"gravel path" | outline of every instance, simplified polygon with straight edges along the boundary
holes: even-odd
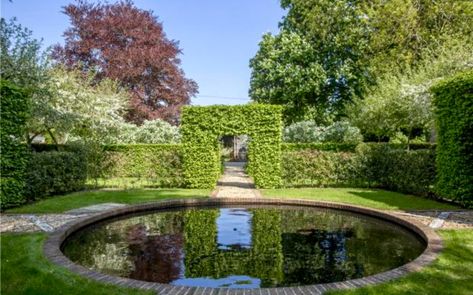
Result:
[[[225,168],[224,173],[221,177],[217,184],[216,189],[212,192],[211,196],[219,198],[220,197],[245,197],[252,198],[261,197],[260,192],[256,189],[252,179],[245,173],[244,168],[245,162],[225,162]]]

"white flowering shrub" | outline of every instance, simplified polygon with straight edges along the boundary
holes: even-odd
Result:
[[[157,118],[156,120],[146,121],[140,126],[129,123],[122,123],[118,128],[118,132],[115,134],[111,134],[105,139],[106,143],[117,144],[126,144],[145,143],[149,144],[172,143],[176,143],[180,141],[180,137],[179,128]]]
[[[318,126],[315,122],[309,121],[304,121],[295,123],[285,128],[283,132],[283,139],[285,142],[304,143],[330,142],[345,143],[358,143],[363,141],[363,138],[359,129],[350,125],[348,122],[342,121],[336,122],[326,127],[324,126]]]
[[[345,121],[338,121],[329,126],[325,130],[324,134],[324,139],[323,141],[327,142],[350,143],[358,143],[364,141],[360,131],[357,127],[351,126],[349,122]]]

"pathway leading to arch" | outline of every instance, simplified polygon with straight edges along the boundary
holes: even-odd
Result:
[[[261,193],[257,190],[252,179],[245,173],[245,167],[246,162],[226,162],[224,172],[217,184],[216,189],[212,192],[211,196],[219,198],[220,197],[241,197],[256,198],[261,197]]]

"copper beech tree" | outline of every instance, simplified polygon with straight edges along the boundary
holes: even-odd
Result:
[[[190,103],[190,98],[197,93],[198,88],[196,82],[186,78],[180,66],[180,60],[177,55],[182,54],[177,42],[167,38],[163,29],[162,25],[152,13],[135,7],[132,1],[121,1],[113,4],[103,3],[91,3],[81,0],[64,7],[64,13],[70,17],[71,25],[64,33],[65,41],[64,46],[56,45],[53,51],[53,58],[69,67],[77,67],[84,71],[93,71],[97,73],[98,79],[109,78],[118,80],[122,86],[129,90],[131,97],[126,120],[139,124],[146,120],[159,118],[175,124],[178,120],[180,108],[184,105]]]

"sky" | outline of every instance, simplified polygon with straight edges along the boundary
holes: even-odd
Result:
[[[183,53],[180,57],[182,61],[182,67],[187,77],[196,81],[199,86],[199,94],[191,100],[193,105],[226,104],[242,104],[249,101],[248,92],[251,72],[249,66],[249,61],[256,53],[262,35],[267,32],[277,33],[278,29],[278,24],[285,12],[280,8],[279,0],[134,0],[135,5],[139,8],[147,10],[152,10],[162,24],[168,38],[178,41]],[[33,31],[33,36],[38,39],[43,39],[43,47],[59,43],[63,44],[63,34],[66,28],[70,25],[68,17],[62,13],[62,7],[74,1],[71,0],[5,0],[1,0],[1,16],[7,19],[16,17],[19,23]],[[115,1],[109,0],[110,4]]]

